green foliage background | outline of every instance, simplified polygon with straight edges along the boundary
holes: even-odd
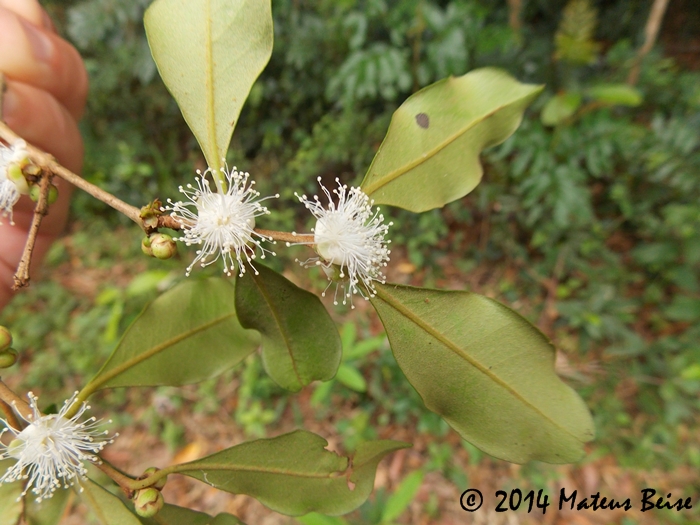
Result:
[[[391,114],[410,93],[443,77],[486,65],[503,67],[521,81],[548,84],[513,138],[484,154],[485,179],[471,195],[440,210],[418,215],[392,209],[392,240],[417,267],[425,285],[444,279],[444,257],[450,253],[450,265],[466,276],[475,268],[506,266],[518,270],[495,287],[504,303],[528,303],[532,320],[552,304],[556,310],[547,327],[573,361],[598,361],[605,373],[578,385],[595,415],[600,453],[613,452],[621,463],[646,467],[700,466],[699,442],[687,439],[687,428],[699,428],[700,368],[700,75],[656,50],[645,59],[638,86],[644,101],[638,106],[587,106],[586,91],[597,84],[624,82],[642,36],[651,1],[622,0],[592,2],[598,13],[570,9],[585,20],[561,22],[564,0],[525,1],[520,35],[509,28],[506,1],[447,0],[283,0],[273,2],[275,42],[271,63],[254,86],[235,132],[229,162],[253,173],[263,193],[281,193],[280,206],[264,227],[284,229],[304,228],[303,207],[293,206],[293,191],[315,193],[316,177],[358,183],[387,129]],[[84,176],[134,204],[175,196],[176,187],[191,178],[194,166],[202,167],[201,155],[175,104],[158,77],[147,47],[141,22],[148,0],[58,0],[45,3],[60,26],[84,55],[91,79],[89,109],[81,127],[88,147]],[[69,362],[45,355],[34,358],[42,366],[88,371],[115,343],[114,335],[162,285],[168,265],[149,263],[153,268],[140,285],[125,289],[105,283],[96,303],[69,296],[58,283],[43,282],[17,298],[0,319],[15,329],[24,348],[41,348],[48,339]],[[447,427],[426,410],[385,351],[353,362],[364,374],[358,394],[335,381],[332,392],[355,401],[381,424],[417,419],[419,431],[443,436]],[[114,257],[127,261],[139,258],[137,241],[116,244],[105,235],[120,219],[103,205],[83,195],[75,195],[74,217],[88,228],[73,237],[70,253],[59,246],[48,263],[56,265],[77,254],[106,267]],[[253,436],[281,415],[286,401],[269,402],[281,393],[263,374],[260,363],[249,359],[241,374],[238,422]],[[551,128],[540,123],[540,111],[555,93],[584,93],[584,103],[573,118]],[[376,437],[369,423],[356,420],[337,423],[351,449],[358,438]],[[700,28],[700,13],[688,9],[684,32]],[[448,473],[445,456],[435,444],[433,464]],[[622,384],[633,389],[635,395],[621,396]],[[682,44],[689,35],[680,30],[674,37]],[[177,430],[161,429],[177,442]]]

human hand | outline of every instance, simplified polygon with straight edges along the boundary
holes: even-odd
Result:
[[[83,146],[77,123],[84,111],[88,80],[82,59],[74,48],[56,34],[49,17],[36,0],[0,0],[0,71],[5,75],[6,89],[3,98],[2,119],[12,130],[31,144],[55,156],[58,161],[73,172],[79,172],[82,166]],[[14,208],[14,227],[5,219],[0,227],[0,310],[10,300],[14,273],[21,256],[35,203],[23,196]],[[40,260],[55,239],[63,230],[67,217],[70,187],[59,180],[54,180],[59,189],[59,199],[50,207],[49,214],[42,224],[33,255],[33,262]]]

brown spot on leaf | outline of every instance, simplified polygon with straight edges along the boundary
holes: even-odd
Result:
[[[420,113],[415,116],[415,118],[417,123],[421,128],[426,129],[428,128],[430,124],[429,117],[426,113]]]

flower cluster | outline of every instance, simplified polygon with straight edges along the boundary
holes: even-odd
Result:
[[[322,266],[331,281],[336,281],[334,300],[336,305],[339,285],[343,287],[343,305],[349,298],[352,306],[352,294],[359,294],[366,300],[375,295],[376,291],[373,281],[384,283],[383,267],[388,265],[390,251],[387,246],[390,242],[385,237],[392,223],[384,224],[384,217],[378,210],[372,211],[373,201],[358,187],[349,188],[337,179],[338,188],[333,190],[339,201],[335,204],[332,194],[322,185],[320,177],[318,181],[329,202],[327,208],[322,205],[317,194],[312,200],[303,195],[295,194],[299,200],[313,214],[317,221],[313,229],[315,250],[320,257],[309,259],[301,263],[307,267],[311,264]]]
[[[77,478],[85,478],[87,471],[83,461],[100,462],[96,454],[115,439],[105,437],[109,433],[98,429],[100,421],[92,417],[81,423],[77,421],[89,407],[85,402],[72,418],[65,418],[66,414],[76,401],[77,392],[65,402],[58,414],[41,415],[37,407],[37,397],[30,392],[28,396],[32,413],[28,418],[22,417],[29,424],[22,431],[16,430],[4,420],[6,428],[0,434],[8,430],[14,435],[14,439],[7,445],[0,444],[0,459],[12,458],[17,460],[0,479],[0,484],[24,480],[28,480],[22,496],[26,494],[30,488],[37,497],[38,502],[50,498],[61,485],[65,488],[74,484]]]
[[[0,218],[9,216],[10,224],[14,224],[13,219],[13,209],[20,197],[21,190],[27,185],[20,171],[18,180],[11,178],[11,167],[26,161],[27,157],[26,142],[19,140],[13,145],[9,147],[0,144]],[[22,188],[18,186],[22,183]]]
[[[244,258],[257,274],[257,272],[250,262],[256,258],[256,246],[261,252],[260,258],[264,260],[266,253],[275,254],[261,246],[261,242],[272,239],[255,231],[256,217],[270,213],[260,202],[270,197],[259,199],[260,193],[254,190],[254,181],[248,182],[250,173],[238,171],[235,167],[231,170],[221,169],[225,176],[227,187],[226,191],[212,192],[207,176],[210,172],[214,178],[217,174],[210,168],[203,174],[198,171],[197,188],[188,183],[187,188],[178,188],[190,202],[176,202],[168,201],[169,206],[162,208],[171,212],[171,216],[177,220],[183,229],[184,235],[176,240],[183,241],[187,245],[199,245],[195,259],[186,270],[187,276],[198,262],[203,268],[221,258],[224,264],[224,272],[230,276],[235,267],[234,259],[238,264],[240,277],[245,273]]]

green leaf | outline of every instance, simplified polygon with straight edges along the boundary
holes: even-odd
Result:
[[[165,504],[161,510],[152,518],[140,518],[143,523],[147,525],[209,525],[214,518],[208,514],[169,504]]]
[[[419,470],[410,474],[404,478],[394,493],[388,499],[382,513],[382,523],[390,522],[396,519],[403,513],[414,498],[423,481],[424,473]]]
[[[344,514],[355,509],[365,501],[373,488],[375,471],[378,463],[387,454],[410,445],[402,442],[385,440],[361,443],[357,448],[351,467],[349,460],[325,449],[328,444],[322,437],[309,432],[301,430],[268,439],[262,439],[241,444],[199,460],[182,465],[178,472],[203,481],[218,489],[234,493],[242,493],[254,497],[273,510],[287,515],[298,516],[313,512],[334,515]],[[352,490],[349,486],[349,482],[355,485]]]
[[[387,134],[361,185],[362,189],[379,204],[388,204],[419,212],[442,206],[467,194],[475,188],[481,179],[483,171],[478,156],[483,149],[504,142],[519,127],[525,107],[542,91],[542,86],[519,83],[504,71],[492,68],[476,69],[462,77],[450,77],[430,85],[408,98],[394,114]]]
[[[22,500],[20,499],[23,489],[23,482],[15,482],[13,483],[6,483],[0,484],[0,525],[18,525],[23,509]],[[0,461],[0,474],[4,474],[16,461],[8,459]]]
[[[587,407],[574,391],[560,380],[554,371],[555,349],[540,331],[517,313],[491,299],[469,292],[431,290],[405,286],[376,284],[377,294],[372,300],[386,330],[396,360],[429,409],[442,416],[462,437],[493,456],[520,464],[535,459],[552,463],[572,462],[582,457],[584,443],[594,438],[593,422]]]
[[[73,492],[65,489],[58,489],[50,499],[44,500],[37,504],[35,498],[30,495],[25,497],[25,518],[28,525],[57,525],[60,523]]]
[[[587,95],[596,100],[608,104],[634,107],[638,106],[642,103],[643,99],[642,93],[636,88],[627,84],[602,84],[588,89]]]
[[[366,392],[367,388],[366,380],[358,370],[342,362],[337,372],[336,379],[349,388],[358,392]]]
[[[574,114],[581,104],[582,98],[581,93],[571,92],[560,93],[551,98],[545,105],[541,114],[541,123],[547,126],[555,126],[563,122]]]
[[[218,169],[229,145],[232,133],[243,105],[253,84],[270,59],[273,42],[273,30],[270,0],[156,0],[146,12],[144,22],[150,48],[161,77],[179,105],[185,119],[199,143],[210,167]]]
[[[170,290],[151,303],[130,326],[106,363],[84,390],[91,392],[101,388],[130,386],[179,385],[196,382],[213,377],[233,367],[258,347],[258,336],[254,331],[246,330],[241,326],[237,318],[234,303],[235,290],[231,281],[219,278],[200,280],[189,279]]]
[[[246,525],[236,517],[230,514],[224,513],[219,513],[208,525]]]
[[[84,479],[79,482],[80,488],[82,489],[79,493],[81,499],[90,509],[102,525],[142,525],[140,521],[126,506],[119,498],[96,483],[88,479]]]
[[[316,513],[311,513],[301,517],[295,519],[304,525],[347,525],[347,520],[339,517],[334,517]]]
[[[316,380],[330,380],[335,374],[342,356],[341,340],[334,322],[317,296],[296,286],[280,274],[260,264],[256,264],[259,275],[249,271],[237,280],[235,301],[239,319],[243,327],[258,330],[262,337],[262,360],[267,373],[282,387],[296,391]]]

